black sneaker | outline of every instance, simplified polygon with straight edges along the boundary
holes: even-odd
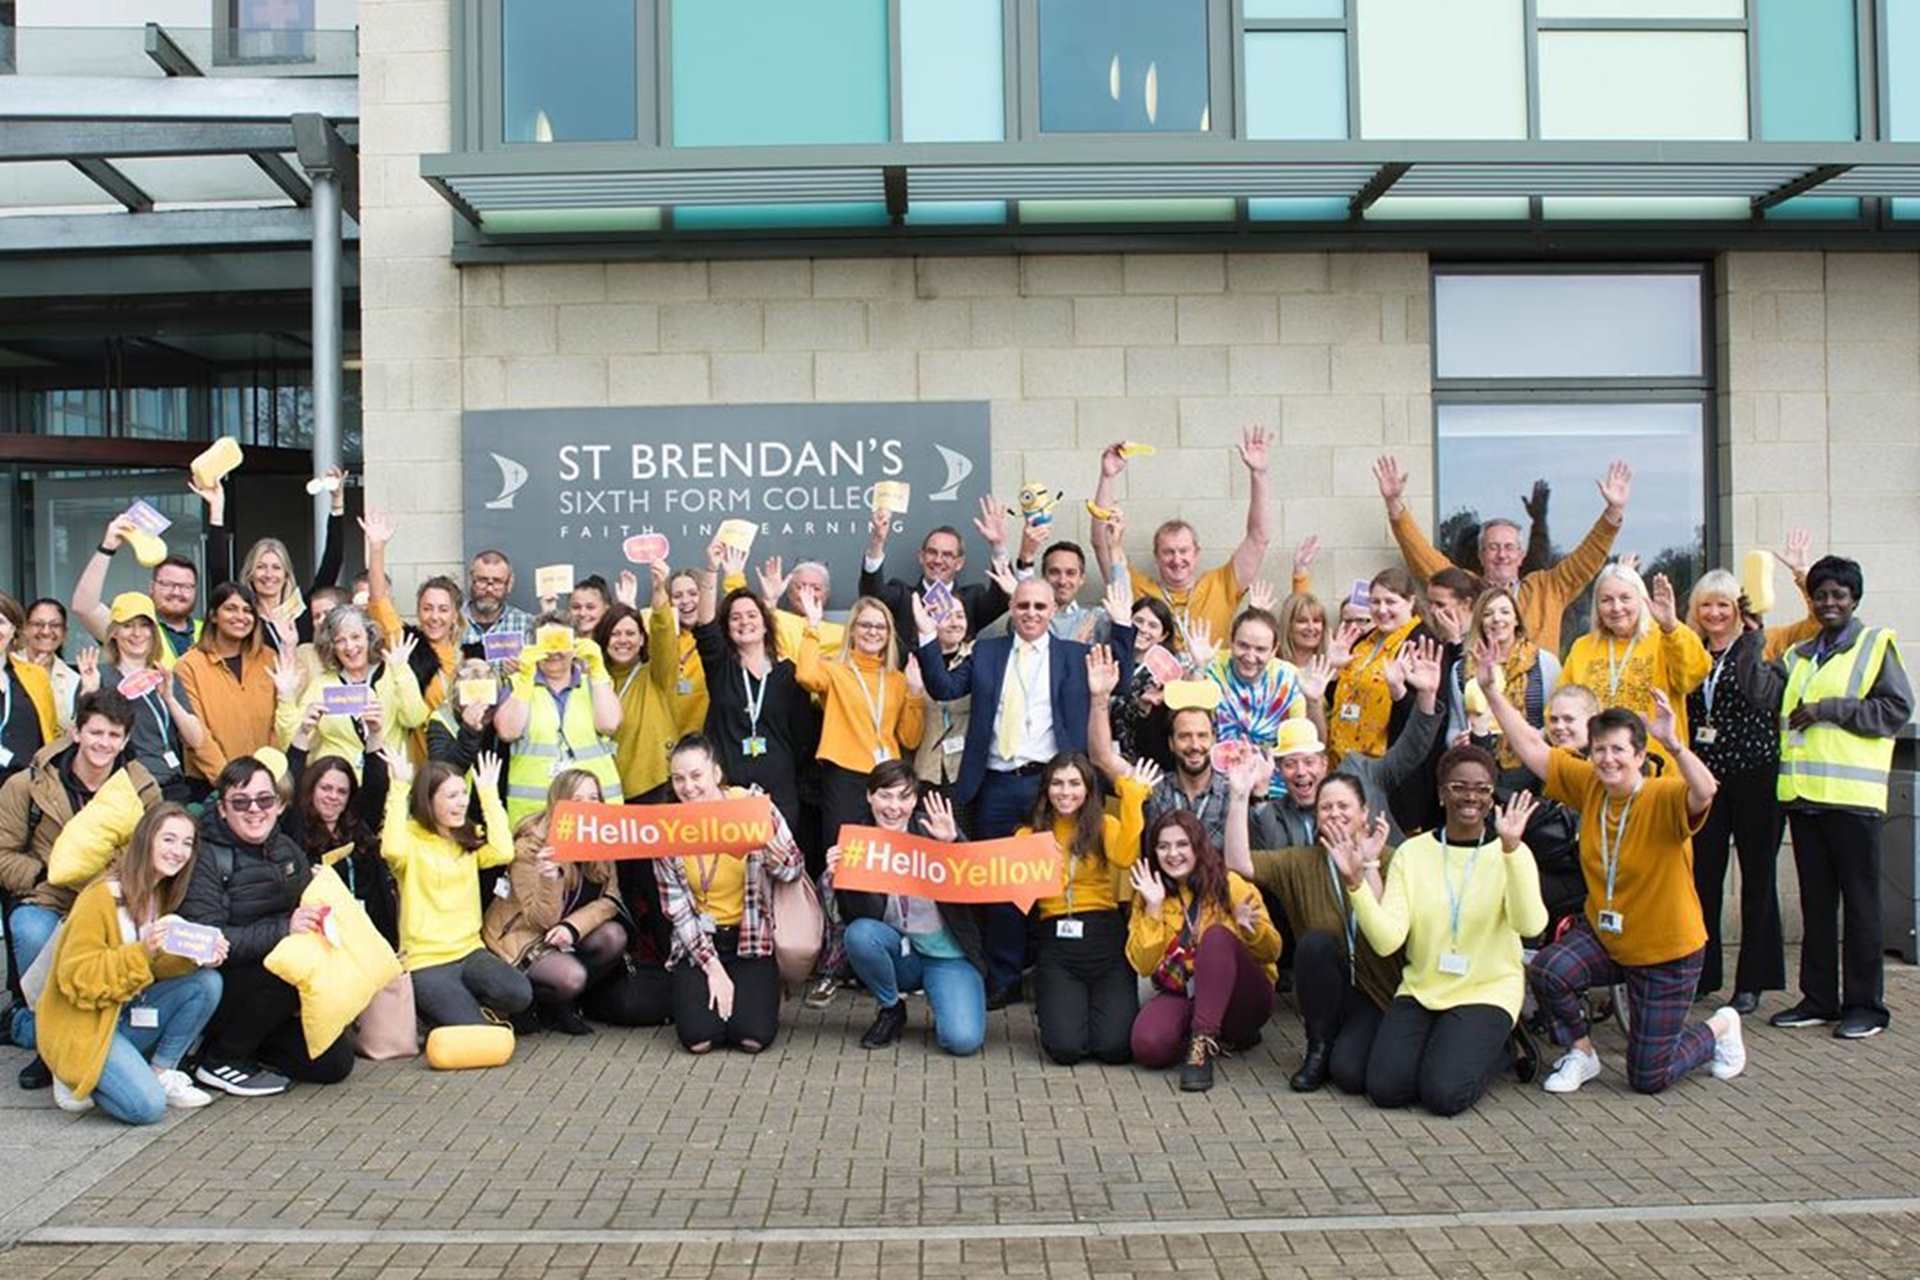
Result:
[[[907,1014],[904,1000],[896,1000],[895,1004],[878,1009],[873,1023],[860,1040],[861,1047],[869,1050],[883,1048],[900,1038],[907,1021]]]
[[[1187,1057],[1180,1070],[1180,1090],[1190,1092],[1208,1091],[1212,1088],[1214,1081],[1214,1059],[1220,1055],[1219,1045],[1211,1036],[1196,1035],[1191,1038]]]
[[[1737,991],[1729,1006],[1744,1018],[1750,1016],[1756,1012],[1760,1003],[1760,993],[1751,991]]]
[[[51,1087],[53,1080],[50,1070],[42,1058],[37,1056],[19,1071],[17,1078],[19,1087],[23,1090],[34,1091]]]
[[[1777,1012],[1768,1019],[1768,1024],[1774,1028],[1793,1029],[1832,1024],[1839,1020],[1833,1016],[1821,1012],[1804,999],[1790,1008]]]
[[[541,1022],[548,1027],[568,1036],[584,1036],[594,1034],[594,1029],[584,1018],[576,1006],[568,1004],[556,1006],[542,1006],[540,1012]]]
[[[1846,1014],[1835,1028],[1832,1034],[1836,1038],[1854,1040],[1870,1038],[1885,1031],[1885,1027],[1874,1014],[1856,1011]]]
[[[195,1071],[195,1078],[199,1083],[235,1096],[244,1097],[260,1097],[277,1095],[287,1091],[291,1083],[288,1078],[256,1066],[202,1061]]]

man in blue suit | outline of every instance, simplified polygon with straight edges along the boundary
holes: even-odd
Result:
[[[916,594],[911,600],[918,634],[919,663],[929,698],[939,701],[970,697],[971,712],[955,800],[973,805],[975,838],[990,839],[1008,836],[1031,819],[1047,763],[1059,752],[1087,750],[1090,704],[1086,667],[1088,645],[1052,636],[1050,626],[1055,606],[1050,586],[1036,577],[1019,583],[1010,601],[1011,634],[979,640],[971,655],[949,669],[938,648],[933,620]],[[987,908],[988,1007],[999,1007],[1018,999],[1027,938],[1025,916],[1009,903]],[[1132,616],[1123,585],[1110,592],[1109,613],[1115,620],[1110,642],[1122,666],[1122,682],[1132,664],[1133,630],[1118,623]]]

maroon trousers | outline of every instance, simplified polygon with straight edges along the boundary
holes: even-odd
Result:
[[[1131,1041],[1134,1061],[1149,1068],[1166,1068],[1183,1059],[1190,1036],[1207,1035],[1229,1046],[1252,1042],[1272,1012],[1274,985],[1234,931],[1217,924],[1204,932],[1197,950],[1194,969],[1186,994],[1157,993],[1139,1011],[1132,1026]]]

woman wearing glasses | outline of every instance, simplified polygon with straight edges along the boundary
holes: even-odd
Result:
[[[1498,1068],[1526,992],[1521,939],[1538,934],[1548,923],[1534,860],[1521,839],[1535,802],[1529,792],[1515,792],[1503,810],[1494,806],[1495,761],[1485,749],[1464,744],[1449,750],[1438,764],[1443,829],[1410,838],[1398,847],[1383,886],[1378,867],[1388,828],[1378,816],[1362,832],[1351,832],[1331,846],[1360,928],[1376,951],[1387,954],[1405,945],[1406,961],[1400,985],[1375,1036],[1366,1071],[1368,1096],[1378,1108],[1399,1108],[1418,1102],[1433,1115],[1453,1116],[1473,1106]],[[1488,818],[1492,816],[1497,838],[1487,838]]]
[[[856,600],[837,656],[823,660],[819,649],[823,600],[810,592],[802,596],[806,622],[795,666],[799,686],[819,696],[824,717],[819,746],[824,833],[829,843],[837,840],[841,825],[865,821],[868,777],[874,766],[898,759],[921,742],[924,722],[924,688],[916,659],[908,658],[904,673],[900,670],[892,615],[882,602],[870,596]]]

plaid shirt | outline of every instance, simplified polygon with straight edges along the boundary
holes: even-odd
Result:
[[[771,906],[771,878],[789,881],[805,874],[804,857],[778,807],[770,807],[774,825],[773,837],[766,846],[746,856],[743,908],[736,954],[743,957],[764,957],[773,954],[773,916]],[[716,955],[712,935],[702,930],[694,892],[686,874],[686,860],[680,856],[657,859],[654,871],[664,910],[672,925],[674,938],[665,966],[671,970],[690,957],[695,964],[702,967]],[[729,788],[729,798],[748,792]]]
[[[485,635],[502,632],[512,632],[527,637],[534,631],[535,617],[526,611],[510,604],[503,605],[501,614],[490,624],[483,626],[474,619],[469,611],[469,606],[462,604],[461,616],[466,625],[462,641],[463,645],[480,645]]]

